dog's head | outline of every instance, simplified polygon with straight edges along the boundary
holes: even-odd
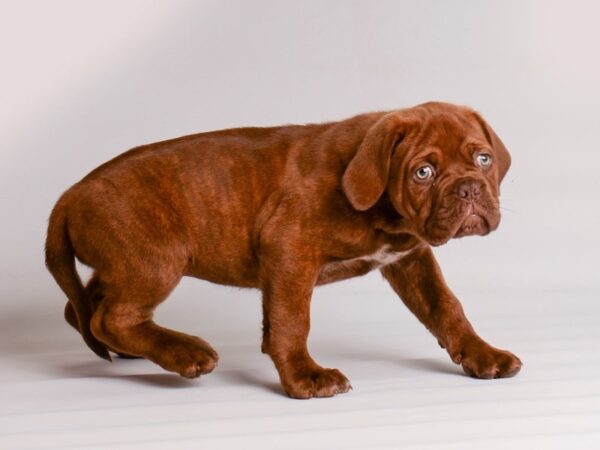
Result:
[[[387,190],[393,206],[417,235],[431,245],[440,245],[452,238],[470,235],[485,235],[497,228],[500,220],[499,203],[499,186],[510,165],[510,155],[501,141],[489,125],[474,111],[465,107],[436,102],[423,104],[414,108],[388,113],[377,121],[367,132],[355,155],[346,168],[342,181],[344,192],[354,208],[363,211],[372,208]]]

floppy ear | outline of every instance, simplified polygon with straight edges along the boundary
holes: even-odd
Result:
[[[501,182],[509,169],[511,164],[511,156],[501,140],[494,131],[491,126],[476,113],[477,118],[481,125],[488,140],[492,146],[495,152],[498,167],[499,179],[499,183]]]
[[[504,177],[509,169],[511,164],[511,157],[508,151],[500,139],[491,127],[487,126],[490,136],[492,145],[496,153],[498,159],[499,175],[499,182],[501,182]]]
[[[355,155],[346,168],[342,180],[343,191],[354,208],[361,211],[371,208],[383,194],[388,182],[391,156],[395,147],[403,137],[403,133],[397,113],[391,113],[384,116],[369,128]]]

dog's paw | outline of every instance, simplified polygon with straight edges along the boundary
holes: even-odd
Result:
[[[202,375],[207,374],[213,371],[217,365],[218,361],[218,356],[214,353],[203,350],[197,350],[180,361],[178,371],[180,375],[186,378],[196,378]]]
[[[284,388],[286,392],[290,397],[300,399],[306,399],[314,397],[331,397],[337,394],[348,392],[352,387],[348,379],[337,369],[314,368],[304,370],[297,373],[290,382],[284,384]]]
[[[218,355],[216,351],[205,342],[197,338],[190,337],[186,340],[172,341],[170,346],[165,347],[162,351],[153,354],[147,357],[158,364],[166,370],[177,373],[186,378],[195,378],[213,371],[217,365],[218,361]]]
[[[464,372],[470,376],[477,378],[487,379],[511,377],[517,374],[522,367],[522,363],[518,357],[507,351],[497,349],[485,343],[481,343],[475,346],[468,347],[464,349],[458,362],[462,365]]]

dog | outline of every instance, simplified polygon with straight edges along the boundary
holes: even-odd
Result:
[[[125,356],[145,358],[188,379],[213,371],[219,354],[203,339],[161,327],[152,321],[153,311],[186,275],[225,285],[261,289],[263,297],[262,352],[271,356],[286,394],[294,398],[328,397],[351,390],[350,382],[339,370],[321,367],[308,353],[309,309],[313,287],[361,275],[378,268],[397,294],[468,375],[479,378],[513,377],[521,368],[521,361],[512,353],[492,347],[476,334],[456,297],[447,286],[431,249],[453,238],[490,233],[500,225],[499,186],[511,164],[510,154],[492,128],[471,108],[433,101],[407,109],[363,114],[337,122],[264,128],[239,128],[196,134],[134,148],[98,167],[64,193],[50,215],[46,245],[46,266],[68,298],[64,318],[80,332],[87,345],[99,356],[111,361],[110,352]],[[76,272],[75,258],[94,270],[85,287]]]

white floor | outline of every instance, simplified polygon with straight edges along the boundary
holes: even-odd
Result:
[[[194,382],[167,373],[147,361],[116,360],[111,364],[96,358],[61,320],[61,295],[54,291],[46,309],[32,310],[16,305],[1,317],[3,339],[0,366],[0,449],[94,448],[169,449],[326,449],[349,448],[469,449],[600,449],[600,305],[598,292],[504,290],[500,292],[465,290],[459,293],[477,331],[492,344],[512,350],[524,360],[524,370],[514,379],[486,381],[465,377],[435,341],[382,282],[380,289],[362,289],[373,284],[352,281],[343,288],[324,287],[314,295],[311,352],[322,365],[339,368],[352,380],[352,392],[330,399],[292,400],[284,396],[271,361],[259,352],[259,301],[256,293],[217,288],[186,281],[157,315],[161,323],[206,337],[222,355],[217,371]],[[209,289],[215,292],[213,300],[191,298]]]

